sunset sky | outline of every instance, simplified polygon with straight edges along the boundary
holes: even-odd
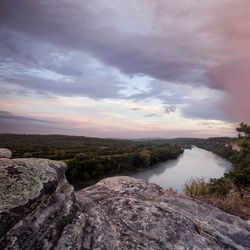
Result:
[[[250,0],[87,0],[0,0],[0,133],[26,133],[61,134],[123,138],[150,138],[233,136],[235,125],[242,121],[250,122]]]

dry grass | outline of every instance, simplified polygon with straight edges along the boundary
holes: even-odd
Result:
[[[207,201],[209,202],[215,206],[229,213],[239,216],[244,219],[249,220],[250,218],[250,193],[246,194],[243,194],[236,190],[232,189],[226,196],[225,198],[211,198],[211,199]]]
[[[195,198],[207,203],[211,204],[227,212],[240,217],[249,221],[250,217],[250,190],[244,189],[246,190],[237,190],[232,184],[230,191],[224,196],[220,196],[212,194],[210,192],[209,186],[204,179],[194,179],[189,181],[189,182],[185,184],[185,194],[193,198]]]

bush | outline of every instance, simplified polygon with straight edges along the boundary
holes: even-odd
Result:
[[[201,197],[209,194],[209,190],[208,186],[206,182],[203,178],[200,179],[192,179],[185,183],[184,190],[185,194],[193,198],[196,198]]]
[[[207,182],[203,179],[192,179],[185,184],[185,188],[184,190],[185,194],[193,198],[195,198],[207,203],[211,204],[227,212],[241,217],[244,219],[250,219],[250,192],[245,190],[244,191],[240,190],[235,186],[231,183],[226,183],[220,182],[215,182],[215,180]]]

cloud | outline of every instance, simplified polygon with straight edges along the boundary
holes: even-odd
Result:
[[[102,132],[99,130],[98,132],[98,125],[90,122],[84,119],[76,120],[78,119],[72,120],[68,115],[67,118],[64,115],[63,117],[59,116],[48,117],[43,119],[32,118],[27,116],[18,116],[10,112],[4,111],[0,111],[0,133],[18,133],[33,134],[31,133],[38,134],[57,134],[78,135],[101,136]]]
[[[211,5],[189,5],[179,1],[170,1],[165,4],[161,1],[147,1],[144,7],[139,3],[132,1],[121,3],[120,8],[116,9],[106,2],[93,1],[89,3],[81,1],[70,2],[63,0],[57,2],[45,1],[34,4],[31,0],[8,1],[3,0],[0,5],[3,13],[0,20],[3,26],[13,30],[21,31],[33,37],[56,45],[63,48],[76,50],[89,53],[104,63],[118,68],[124,73],[129,75],[140,74],[149,75],[154,78],[179,82],[198,82],[202,80],[201,74],[209,63],[213,62],[216,58],[211,52],[216,46],[214,39],[209,33],[201,32],[199,20],[204,21],[204,12],[213,11]],[[148,15],[148,19],[141,15],[142,10]],[[197,16],[190,15],[196,9]],[[174,30],[173,22],[177,23]],[[125,13],[123,19],[119,16]],[[131,23],[127,18],[131,17]],[[159,16],[159,9],[162,10]]]
[[[250,5],[250,1],[246,0],[235,1],[230,0],[224,2],[224,10],[216,15],[212,27],[215,33],[222,38],[225,42],[224,54],[227,59],[222,63],[212,68],[207,71],[207,76],[212,87],[225,91],[227,94],[227,98],[224,103],[221,104],[221,108],[229,119],[236,122],[243,121],[250,122],[250,116],[249,112],[250,108],[250,97],[249,99],[250,87],[249,83],[250,81],[250,28],[250,18],[249,13]]]
[[[165,112],[168,114],[175,112],[177,108],[176,106],[168,106],[166,107],[165,108]]]
[[[94,99],[107,98],[118,98],[123,96],[119,92],[123,87],[119,87],[112,77],[104,76],[100,79],[97,77],[86,77],[83,79],[76,79],[72,81],[63,79],[59,80],[55,79],[46,79],[34,76],[30,76],[26,75],[25,77],[12,75],[14,76],[4,77],[4,82],[8,84],[19,85],[29,90],[35,90],[40,93],[45,93],[64,96],[86,96]]]
[[[150,114],[144,115],[144,117],[148,117],[146,118],[157,116],[157,114],[152,113]]]
[[[197,101],[191,102],[181,109],[181,111],[184,117],[196,119],[211,120],[216,120],[223,121],[221,120],[227,121],[227,119],[224,114],[221,110],[217,108],[218,106],[216,102],[214,104],[214,102],[210,100],[208,101],[201,102],[203,101]]]
[[[47,123],[51,123],[51,121],[42,120],[33,118],[27,117],[22,116],[14,115],[9,112],[4,111],[0,111],[0,120],[5,120],[3,119],[18,121],[32,122]]]
[[[54,133],[58,132],[56,133],[64,132],[64,131],[60,129],[59,123],[55,121],[51,120],[39,119],[31,117],[25,116],[16,115],[6,111],[0,111],[0,133],[49,133],[47,132]]]
[[[249,96],[250,90],[250,70],[249,72],[250,66],[250,58],[245,59],[241,59],[232,61],[213,69],[209,72],[209,76],[213,84],[219,89],[226,91],[227,95],[227,99],[220,105],[226,116],[231,120],[235,122],[243,121],[250,122],[250,112],[249,114],[250,106],[250,100]]]
[[[117,98],[121,97],[120,91],[124,88],[123,83],[115,74],[113,69],[99,64],[95,59],[81,52],[76,53],[72,51],[68,51],[59,47],[44,43],[12,31],[0,33],[0,40],[3,41],[0,47],[0,84],[8,85],[13,84],[18,85],[27,90],[34,90],[38,92],[42,92],[48,95],[50,94],[66,96],[87,96],[95,99],[102,98]]]
[[[111,98],[127,98],[137,101],[152,99],[156,99],[160,101],[163,107],[179,107],[184,117],[233,121],[243,120],[249,121],[250,100],[248,96],[250,76],[248,72],[250,52],[250,20],[248,12],[250,5],[249,0],[229,0],[193,1],[171,0],[165,1],[153,0],[135,1],[121,1],[116,6],[113,0],[96,1],[71,1],[63,0],[53,1],[43,0],[35,3],[31,0],[1,0],[0,5],[1,14],[0,19],[1,40],[0,55],[1,62],[0,75],[0,85],[18,85],[27,90],[34,90],[41,93],[65,96],[87,96],[94,99]],[[127,96],[121,94],[130,81],[124,81],[125,77],[136,76],[146,76],[150,77],[149,89],[134,93]],[[200,94],[196,90],[202,90],[204,86],[210,90],[202,98],[198,98]],[[171,108],[165,112],[173,112]]]

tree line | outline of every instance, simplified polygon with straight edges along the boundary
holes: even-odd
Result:
[[[161,162],[178,157],[183,151],[180,146],[173,143],[170,146],[166,140],[135,140],[108,139],[78,136],[54,135],[37,135],[15,134],[0,134],[0,147],[5,147],[11,150],[14,158],[20,157],[27,158],[35,157],[36,158],[46,158],[54,160],[62,160],[68,163],[69,167],[66,174],[70,182],[74,185],[78,183],[85,185],[102,178],[106,176],[110,176],[128,171],[133,171],[139,168],[146,168]]]
[[[71,183],[75,183],[79,182],[86,183],[90,182],[91,180],[95,180],[100,179],[106,176],[111,176],[117,174],[135,170],[139,168],[147,168],[156,164],[162,162],[172,159],[176,159],[183,151],[182,148],[176,145],[171,146],[167,144],[168,145],[160,145],[140,148],[132,152],[128,153],[105,155],[97,155],[91,154],[81,153],[77,155],[72,159],[67,161],[69,168],[67,174],[68,179]]]

